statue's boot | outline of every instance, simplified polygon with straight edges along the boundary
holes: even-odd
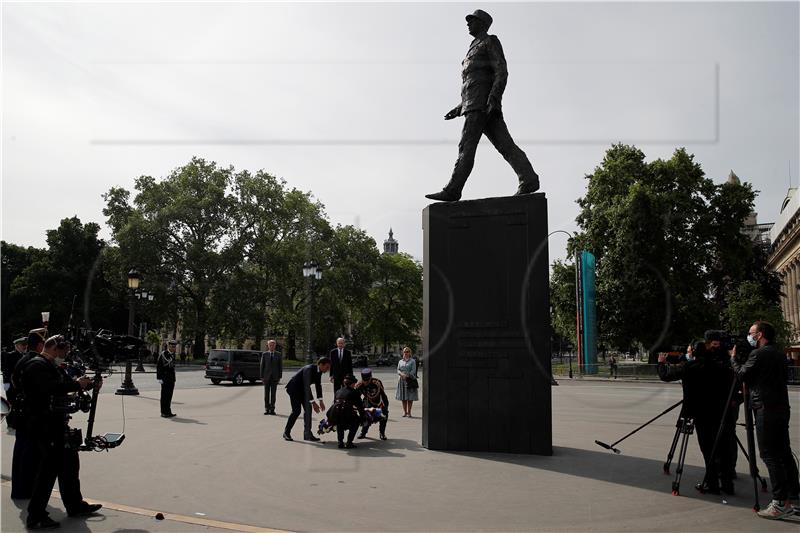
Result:
[[[517,192],[514,194],[519,195],[530,194],[536,192],[540,187],[538,176],[535,177],[535,178],[527,180],[527,181],[520,183]]]
[[[451,202],[460,200],[461,196],[459,193],[454,193],[445,189],[441,191],[436,193],[426,194],[425,197],[429,199],[441,201],[446,201]]]

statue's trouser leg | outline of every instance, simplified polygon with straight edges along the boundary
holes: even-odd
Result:
[[[534,185],[537,189],[539,185],[538,176],[533,169],[531,164],[525,153],[514,142],[508,130],[507,126],[501,113],[494,113],[486,123],[484,131],[487,137],[497,150],[512,167],[518,177],[520,186],[527,185]]]
[[[450,182],[445,187],[446,191],[454,193],[460,197],[462,190],[470,174],[473,167],[476,150],[487,121],[487,114],[479,111],[468,112],[465,118],[465,122],[463,127],[461,139],[459,143],[459,152],[452,175]]]

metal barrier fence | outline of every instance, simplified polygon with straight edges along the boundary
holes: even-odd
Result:
[[[659,380],[657,369],[658,365],[641,363],[621,363],[617,365],[616,374],[616,379],[624,379]],[[596,372],[592,374],[584,373],[582,374],[577,364],[573,363],[573,377],[585,377],[614,379],[611,369],[607,364],[600,363],[596,365]],[[568,364],[556,359],[552,361],[553,375],[561,377],[568,376],[569,372]],[[792,385],[800,385],[800,366],[792,365],[788,367],[788,383]]]

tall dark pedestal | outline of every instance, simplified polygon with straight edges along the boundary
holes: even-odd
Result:
[[[423,210],[424,245],[424,314],[423,447],[436,450],[499,452],[552,455],[552,437],[547,202],[543,193],[430,205]]]

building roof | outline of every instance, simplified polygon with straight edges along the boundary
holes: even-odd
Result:
[[[780,213],[770,232],[770,238],[771,242],[776,243],[779,237],[789,223],[800,210],[800,194],[797,194],[797,188],[789,188],[786,196],[781,206]]]

